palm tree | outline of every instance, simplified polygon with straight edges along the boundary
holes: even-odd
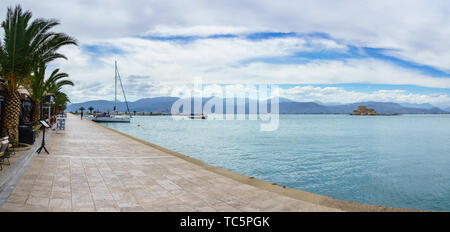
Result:
[[[67,95],[62,90],[63,87],[68,85],[70,86],[74,86],[74,83],[71,81],[63,78],[70,76],[66,73],[59,73],[59,69],[55,69],[49,77],[47,87],[48,85],[48,91],[49,95],[50,93],[55,95],[55,101],[53,113],[60,113],[56,110],[59,106],[63,110],[67,109],[66,108],[66,104],[70,101]]]
[[[92,114],[92,111],[95,109],[91,106],[87,109],[91,112],[89,113]]]
[[[46,65],[41,63],[39,66],[35,67],[32,75],[29,80],[29,84],[27,85],[33,105],[32,120],[35,125],[39,123],[40,115],[40,104],[43,99],[49,94],[55,94],[55,98],[57,97],[56,94],[63,86],[68,85],[72,86],[74,85],[72,81],[62,79],[68,77],[68,74],[59,72],[59,69],[55,69],[45,81],[45,77]],[[57,106],[55,103],[55,107]]]
[[[30,97],[33,104],[33,109],[31,117],[33,124],[35,125],[39,122],[40,118],[40,105],[41,101],[45,98],[46,92],[44,76],[45,76],[45,68],[40,67],[42,68],[35,69],[33,74],[29,80],[29,83],[26,85],[28,90],[30,93]]]
[[[67,58],[56,51],[61,47],[70,44],[77,45],[75,39],[62,33],[57,33],[49,31],[60,22],[55,20],[36,19],[31,22],[32,14],[30,11],[23,12],[21,7],[18,5],[14,8],[8,7],[6,18],[1,25],[4,31],[3,43],[0,43],[0,74],[5,80],[4,86],[7,91],[7,95],[4,100],[3,104],[1,136],[9,136],[14,146],[18,145],[18,129],[20,110],[20,99],[17,90],[31,75],[33,67],[40,63],[47,63],[59,58]]]
[[[59,69],[55,69],[47,80],[47,84],[46,85],[48,94],[54,94],[55,96],[55,103],[53,106],[53,110],[54,114],[58,114],[57,109],[60,105],[62,108],[66,107],[66,103],[70,101],[67,96],[63,91],[62,93],[62,88],[67,85],[70,86],[74,86],[74,83],[71,81],[63,78],[70,76],[66,73],[59,73]]]
[[[84,107],[81,107],[79,109],[81,112],[82,114],[85,109]]]
[[[71,102],[70,101],[68,97],[64,92],[58,91],[54,93],[55,95],[55,105],[58,109],[58,112],[56,113],[59,113],[59,109],[62,109],[60,110],[65,111],[67,108],[67,103]]]

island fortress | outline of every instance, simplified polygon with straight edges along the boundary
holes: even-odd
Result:
[[[358,109],[353,111],[352,114],[353,115],[377,115],[377,112],[373,109],[371,108],[367,109],[366,106],[358,106]]]

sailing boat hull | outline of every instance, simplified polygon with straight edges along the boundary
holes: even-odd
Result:
[[[130,123],[130,118],[128,117],[116,117],[113,116],[109,117],[96,117],[92,119],[92,121],[99,122],[117,123]]]

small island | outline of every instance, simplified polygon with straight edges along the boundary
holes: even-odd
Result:
[[[351,115],[378,115],[376,111],[374,110],[376,109],[369,108],[369,109],[365,106],[358,106],[358,109],[353,111]]]

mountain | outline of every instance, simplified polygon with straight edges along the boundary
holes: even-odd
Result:
[[[174,102],[178,100],[180,98],[172,97],[158,97],[154,98],[146,98],[140,99],[134,102],[130,102],[129,107],[130,107],[130,111],[145,112],[146,112],[169,113]]]
[[[418,108],[429,109],[434,108],[436,107],[428,103],[419,104],[409,103],[399,103],[401,106],[413,108]]]
[[[134,102],[129,102],[128,104],[131,112],[135,111],[140,112],[148,112],[169,113],[172,105],[179,98],[173,97],[158,97],[154,98],[146,98],[140,99]],[[93,101],[86,101],[88,102],[69,104],[67,110],[70,111],[79,111],[79,107],[83,107],[87,110],[91,105],[94,109],[94,111],[103,112],[108,112],[108,111],[112,112],[114,107],[114,101],[98,100]],[[125,102],[117,101],[117,110],[120,112],[124,112],[127,110]]]
[[[279,113],[284,114],[325,114],[330,113],[329,107],[325,106],[312,102],[281,102],[283,103],[279,103]]]
[[[358,103],[348,104],[333,106],[329,106],[332,113],[350,113],[360,105],[364,105],[368,108],[372,108],[376,110],[377,113],[382,114],[432,114],[447,113],[439,108],[434,107],[430,109],[417,108],[409,107],[405,107],[397,103],[387,102],[360,102]]]
[[[396,103],[390,102],[361,102],[349,104],[329,105],[325,105],[313,102],[298,102],[287,99],[279,99],[279,112],[282,114],[349,114],[360,105],[364,105],[370,108],[374,108],[379,114],[438,114],[449,113],[431,105],[420,104],[421,107],[411,107]],[[165,113],[170,113],[172,105],[180,98],[174,97],[156,97],[154,98],[144,98],[133,102],[129,102],[130,111],[142,112]],[[91,106],[97,111],[103,112],[108,111],[113,111],[114,101],[97,100],[80,103],[76,103],[68,105],[68,111],[78,111],[81,106],[87,109]],[[234,102],[234,112],[237,112],[238,108],[244,104],[245,112],[248,114],[251,104],[259,105],[256,100],[248,99],[215,99],[219,102],[222,101],[224,113],[226,110],[226,103],[230,100]],[[191,98],[191,106],[201,101],[203,106],[213,98]],[[125,102],[118,102],[118,111],[123,112],[127,111]],[[191,112],[196,113],[201,113],[201,109],[198,109],[194,112],[194,108]],[[269,104],[272,100],[268,100]],[[182,106],[179,110],[182,111]]]
[[[361,102],[349,104],[335,105],[328,105],[326,106],[315,103],[307,102],[303,103],[297,102],[295,103],[280,103],[280,113],[285,114],[350,114],[361,105],[365,105],[367,108],[371,108],[375,109],[377,113],[382,114],[435,114],[448,113],[435,107],[428,109],[408,107],[404,107],[397,103],[387,102]]]
[[[280,97],[279,99],[279,103],[292,102],[297,102],[290,99]]]
[[[114,101],[100,100],[95,100],[93,101],[89,101],[81,103],[74,103],[68,104],[67,109],[69,111],[79,111],[79,108],[84,107],[86,110],[87,111],[89,107],[93,106],[92,107],[96,110],[94,111],[113,111],[114,103]],[[122,108],[122,104],[124,104],[124,108],[126,109],[125,103],[119,102],[118,103],[118,108],[120,109]]]

